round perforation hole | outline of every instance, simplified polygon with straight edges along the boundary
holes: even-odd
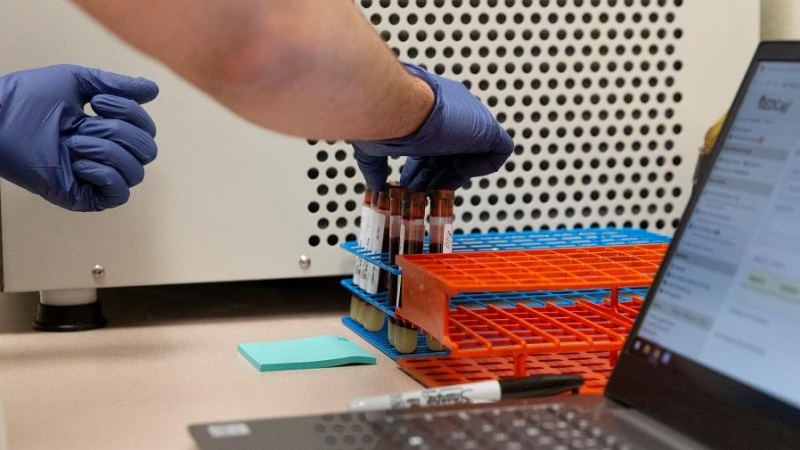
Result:
[[[475,181],[458,193],[457,230],[468,232],[634,225],[668,233],[677,225],[680,209],[688,194],[673,174],[684,169],[684,161],[675,152],[675,138],[684,131],[676,108],[684,99],[678,87],[685,63],[680,56],[684,31],[681,27],[682,0],[358,0],[357,5],[398,57],[465,84],[483,101],[516,141],[514,153],[500,172]],[[356,236],[364,184],[348,142],[308,141],[313,150],[310,167],[305,170],[310,186],[307,208],[315,223],[328,224],[308,240],[311,246],[337,245]],[[402,160],[392,159],[392,179],[398,179]]]

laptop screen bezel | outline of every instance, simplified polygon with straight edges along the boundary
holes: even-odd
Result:
[[[634,339],[628,339],[616,365],[605,392],[606,397],[634,408],[690,436],[714,447],[727,448],[800,448],[800,415],[795,407],[685,358],[680,359],[680,363],[666,367],[635,354],[632,347]],[[762,42],[757,49],[720,132],[720,136],[726,136],[739,109],[759,63],[773,61],[791,61],[800,63],[800,41]],[[658,272],[630,336],[636,336],[664,274],[667,264],[662,264]],[[681,224],[686,224],[689,216],[696,206],[698,194],[704,189],[710,171],[708,169],[695,188],[695,192],[682,217]],[[681,225],[674,235],[673,242],[666,254],[664,261],[670,261],[685,228]],[[710,157],[709,169],[715,164],[725,139],[718,139]]]

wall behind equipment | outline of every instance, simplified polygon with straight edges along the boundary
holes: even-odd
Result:
[[[762,40],[779,40],[800,39],[800,3],[795,0],[761,0],[761,36]]]

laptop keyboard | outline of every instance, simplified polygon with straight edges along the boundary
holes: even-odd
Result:
[[[455,448],[467,450],[520,450],[533,448],[551,450],[592,449],[627,450],[632,448],[617,437],[592,424],[585,413],[557,404],[543,404],[532,406],[490,408],[461,411],[423,412],[415,414],[389,415],[383,422],[376,424],[382,438],[392,443],[392,448],[420,450],[448,449]]]

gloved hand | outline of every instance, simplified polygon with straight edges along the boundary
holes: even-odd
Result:
[[[378,141],[355,141],[353,144],[358,165],[372,190],[384,187],[389,171],[387,156],[408,156],[401,175],[401,184],[408,189],[423,191],[430,189],[455,189],[461,187],[473,177],[491,174],[500,169],[513,150],[513,141],[488,110],[462,83],[432,74],[414,65],[404,64],[410,73],[426,82],[434,92],[435,104],[428,118],[418,131],[402,138]]]
[[[126,202],[130,195],[129,188],[141,182],[144,176],[144,166],[156,157],[155,124],[139,104],[153,100],[158,94],[158,85],[146,79],[130,77],[74,65],[58,65],[38,69],[16,72],[0,77],[0,176],[66,209],[78,211],[97,211],[118,206]],[[96,116],[84,114],[84,104],[90,101]]]

